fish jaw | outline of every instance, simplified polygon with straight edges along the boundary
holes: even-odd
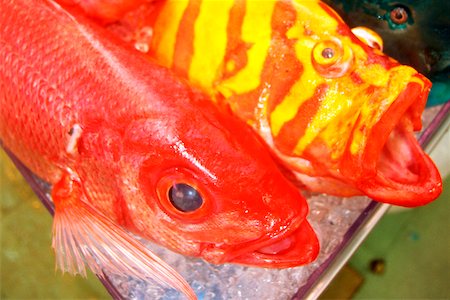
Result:
[[[218,264],[225,263],[234,263],[244,265],[271,268],[284,268],[300,266],[310,263],[316,259],[320,249],[318,239],[311,226],[307,220],[297,220],[297,224],[290,224],[286,226],[281,226],[287,229],[277,233],[271,233],[259,239],[230,247],[221,247],[213,246],[204,248],[201,255],[207,261]]]
[[[275,268],[282,268],[293,267],[307,264],[315,260],[319,252],[319,242],[310,224],[305,220],[295,231],[290,234],[285,234],[273,239],[270,243],[255,250],[239,256],[233,259],[232,262],[245,265],[255,265],[260,267]]]
[[[378,201],[403,206],[412,207],[426,204],[435,199],[442,192],[442,181],[436,166],[422,149],[415,137],[413,132],[421,129],[421,114],[424,108],[431,84],[427,79],[420,74],[416,74],[377,123],[373,127],[367,139],[369,142],[361,152],[354,155],[347,154],[341,162],[342,174],[353,182],[356,187],[369,196]]]
[[[361,190],[374,199],[379,201],[407,207],[413,207],[427,204],[437,198],[442,191],[442,180],[438,170],[428,155],[424,153],[411,131],[404,131],[400,128],[395,130],[391,135],[398,136],[396,141],[392,138],[389,139],[381,155],[385,157],[392,155],[394,159],[380,159],[378,163],[378,171],[376,176],[373,180],[366,182],[360,182],[358,185]],[[410,150],[404,155],[396,151],[406,147]]]

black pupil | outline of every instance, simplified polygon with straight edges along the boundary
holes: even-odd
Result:
[[[322,56],[327,59],[329,59],[333,57],[334,55],[334,50],[331,48],[324,48],[322,52]]]
[[[191,212],[197,210],[203,204],[203,200],[201,196],[196,189],[187,184],[181,183],[179,184],[174,184],[169,190],[168,195],[171,202],[174,207],[180,211],[185,212]]]

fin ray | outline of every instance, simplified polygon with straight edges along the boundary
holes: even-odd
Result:
[[[180,274],[129,234],[125,230],[103,215],[90,205],[81,199],[76,200],[72,199],[68,201],[73,203],[57,205],[65,200],[58,199],[55,203],[55,213],[53,227],[53,241],[52,245],[56,254],[57,267],[64,272],[86,276],[85,263],[95,273],[104,278],[103,271],[115,274],[127,274],[142,280],[150,279],[164,286],[170,286],[182,292],[190,299],[196,299],[195,294],[189,285]]]

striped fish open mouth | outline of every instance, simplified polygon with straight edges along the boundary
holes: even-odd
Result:
[[[426,153],[422,149],[414,134],[414,130],[419,130],[421,126],[420,116],[422,108],[420,103],[425,104],[429,86],[428,80],[424,80],[425,88],[416,82],[410,82],[404,91],[400,93],[394,105],[385,114],[372,134],[385,135],[380,141],[384,141],[379,145],[371,145],[365,152],[376,152],[378,147],[382,147],[378,152],[379,156],[374,156],[377,172],[373,179],[359,182],[357,187],[374,199],[380,201],[408,207],[413,206],[423,205],[435,199],[442,192],[442,182],[437,168]],[[397,122],[392,122],[392,118],[398,118]],[[402,114],[398,114],[402,110],[406,111]],[[391,128],[388,126],[396,126]]]

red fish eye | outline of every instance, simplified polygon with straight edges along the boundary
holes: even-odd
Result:
[[[408,19],[408,13],[405,8],[401,7],[395,7],[390,13],[390,18],[392,21],[393,22],[397,24],[404,24]]]
[[[143,182],[143,189],[147,189],[148,199],[150,205],[158,204],[156,205],[164,213],[174,220],[174,222],[179,221],[190,223],[197,223],[205,221],[205,217],[215,212],[216,205],[211,196],[211,192],[208,186],[202,181],[198,180],[196,174],[190,170],[181,167],[165,169],[157,174],[157,181]],[[150,169],[144,169],[144,172],[155,172]],[[156,191],[156,199],[153,197]]]
[[[178,183],[171,186],[168,192],[168,196],[170,201],[175,208],[180,211],[185,212],[192,212],[200,208],[203,204],[203,200],[199,192],[193,187],[187,184],[183,183]]]

